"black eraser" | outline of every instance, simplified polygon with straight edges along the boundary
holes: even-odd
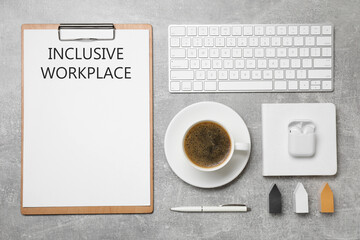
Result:
[[[269,196],[269,213],[281,213],[282,211],[282,203],[281,194],[276,184],[273,184],[270,191]]]

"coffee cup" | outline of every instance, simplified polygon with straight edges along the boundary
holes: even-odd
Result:
[[[248,151],[250,148],[250,144],[243,142],[235,142],[233,137],[229,130],[222,124],[213,120],[201,120],[190,125],[186,131],[183,138],[183,149],[187,162],[197,170],[209,172],[218,170],[225,166],[231,159],[235,151]]]

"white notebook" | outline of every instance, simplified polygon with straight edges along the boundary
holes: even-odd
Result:
[[[152,120],[151,90],[149,29],[115,29],[115,39],[110,41],[59,41],[57,29],[24,29],[23,34],[23,187],[22,207],[143,206],[151,206],[151,165]],[[70,31],[65,37],[71,37]]]
[[[297,103],[293,104],[262,104],[262,130],[263,164],[263,176],[279,176],[332,175],[336,174],[337,170],[337,153],[336,130],[336,112],[335,105],[330,103]],[[301,120],[312,121],[316,127],[316,151],[314,155],[310,157],[295,157],[288,153],[288,145],[289,123],[295,120]]]

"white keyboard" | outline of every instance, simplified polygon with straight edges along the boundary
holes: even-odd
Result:
[[[333,26],[329,24],[292,24],[280,25],[267,24],[265,25],[170,25],[168,29],[169,41],[169,91],[181,93],[198,92],[293,92],[333,91],[334,61],[334,33]]]

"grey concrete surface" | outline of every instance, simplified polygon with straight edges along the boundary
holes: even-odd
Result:
[[[287,1],[264,0],[192,1],[188,0],[110,1],[85,0],[81,1],[20,0],[0,0],[0,239],[207,239],[360,239],[360,123],[360,83],[360,1],[291,0]],[[149,23],[153,25],[154,53],[154,186],[155,206],[153,215],[82,215],[60,216],[24,216],[20,215],[21,133],[21,49],[20,26],[24,23],[56,23],[61,22],[103,22],[126,23]],[[167,92],[167,25],[175,23],[312,23],[329,22],[335,24],[335,91],[331,93],[292,93],[174,95]],[[166,129],[173,116],[184,107],[203,100],[217,101],[230,106],[240,114],[247,124],[252,138],[253,147],[249,163],[240,177],[225,187],[209,190],[195,188],[181,181],[171,170],[164,155],[163,142]],[[332,177],[284,177],[262,178],[261,121],[261,103],[284,103],[288,102],[333,102],[337,108],[338,156],[338,174]],[[233,203],[246,202],[252,207],[252,212],[241,214],[183,214],[170,212],[169,207],[181,205]],[[310,214],[298,215],[292,212],[292,192],[298,181],[302,182],[308,191],[310,199]],[[336,214],[320,214],[318,210],[318,190],[324,181],[329,182],[334,192]],[[283,215],[270,215],[267,211],[267,194],[270,186],[275,181],[283,193]]]

